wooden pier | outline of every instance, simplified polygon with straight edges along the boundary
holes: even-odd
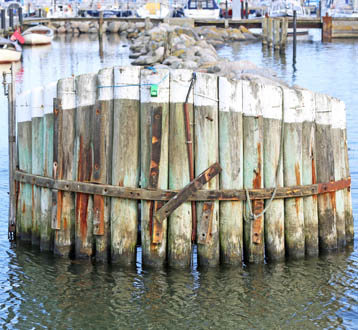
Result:
[[[183,70],[151,70],[133,66],[108,68],[93,73],[62,79],[55,83],[26,92],[16,97],[18,168],[12,168],[14,196],[12,203],[16,213],[10,221],[9,229],[18,239],[60,256],[84,259],[94,258],[99,262],[110,262],[124,266],[134,265],[136,261],[136,247],[141,244],[143,265],[150,266],[190,267],[194,244],[198,244],[198,263],[203,266],[215,266],[219,264],[239,265],[244,262],[281,261],[288,257],[296,259],[342,248],[353,240],[353,222],[346,137],[345,106],[340,100],[299,88],[291,88],[257,77],[236,81],[214,75]]]

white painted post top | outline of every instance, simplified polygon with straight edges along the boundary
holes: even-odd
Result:
[[[114,67],[114,98],[115,99],[138,100],[140,99],[140,71],[141,71],[140,67],[132,66],[134,67]]]

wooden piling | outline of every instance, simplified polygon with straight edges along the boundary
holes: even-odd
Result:
[[[280,39],[281,35],[280,31],[281,31],[280,27],[281,23],[280,19],[274,19],[273,22],[273,39],[274,49],[280,49],[281,41]]]
[[[242,189],[243,185],[243,138],[242,115],[242,83],[239,81],[232,81],[220,76],[219,81],[219,157],[221,166],[225,170],[221,173],[220,180],[220,189]],[[243,206],[242,201],[222,201],[220,204],[220,250],[221,260],[222,264],[241,265],[243,257]]]
[[[263,188],[263,136],[264,132],[263,125],[262,109],[260,106],[260,101],[256,96],[259,87],[255,81],[243,81],[243,155],[244,153],[243,180],[244,188],[250,189],[255,188]],[[246,201],[245,206],[244,239],[244,259],[248,262],[259,263],[264,261],[264,216],[259,214],[263,213],[264,205],[264,200],[256,200],[254,201]],[[259,216],[255,219],[250,218],[250,204],[253,215]]]
[[[317,184],[316,173],[316,155],[315,132],[315,96],[313,92],[299,88],[298,92],[303,113],[302,134],[302,184],[304,185]],[[307,256],[317,256],[319,251],[318,246],[318,224],[317,201],[317,196],[303,197],[305,245],[305,252]]]
[[[198,175],[211,165],[219,160],[218,142],[218,84],[216,76],[202,73],[198,73],[196,79],[194,87],[194,91],[195,145],[195,175]],[[197,202],[197,219],[198,223],[197,234],[199,243],[200,235],[208,234],[207,244],[198,244],[198,264],[205,266],[216,266],[219,262],[219,203],[216,201],[212,203]],[[212,215],[207,233],[205,230],[204,210],[211,209]],[[219,185],[219,178],[214,178],[203,188],[208,189],[218,189]]]
[[[141,187],[154,189],[158,188],[165,189],[168,187],[168,145],[169,123],[169,71],[164,69],[155,71],[145,69],[141,71],[141,89],[140,93],[141,101],[140,115],[141,121]],[[166,260],[167,230],[167,220],[164,220],[160,226],[153,218],[156,209],[160,208],[161,204],[156,202],[141,201],[141,227],[142,259],[144,265],[153,266],[162,266]],[[153,236],[158,237],[158,243],[153,243]]]
[[[54,139],[54,150],[57,149],[58,156],[57,165],[58,179],[73,180],[76,176],[74,157],[75,127],[76,109],[75,79],[72,77],[68,78],[60,79],[57,86],[57,97],[61,103],[61,108],[56,116],[58,123],[58,133],[57,131],[58,140]],[[74,193],[70,192],[59,191],[57,198],[57,210],[56,217],[57,222],[55,227],[54,248],[54,254],[62,256],[69,256],[74,252],[75,226],[75,197]]]
[[[56,91],[57,81],[48,85],[44,89],[44,112],[43,135],[43,175],[46,177],[53,177],[53,146],[54,124],[54,99],[57,95]],[[53,232],[51,228],[52,208],[52,194],[51,189],[45,187],[41,189],[41,212],[40,235],[40,249],[44,251],[48,251],[53,249]]]
[[[322,17],[322,42],[331,42],[332,40],[332,17],[328,16],[328,13],[326,13],[326,15]]]
[[[94,74],[85,74],[76,77],[76,90],[77,96],[76,119],[75,161],[76,175],[75,177],[77,181],[82,181],[87,182],[91,179],[92,173],[92,148],[91,143],[92,137],[93,121],[96,110],[97,76]],[[77,258],[87,258],[92,256],[94,240],[93,235],[93,196],[87,194],[77,193],[76,199],[75,246],[75,253]]]
[[[140,96],[140,67],[119,67],[114,69],[114,113],[113,138],[112,184],[127,187],[138,187],[139,183],[140,163],[139,151],[140,133],[140,106],[139,102]],[[138,226],[138,202],[134,200],[112,198],[111,213],[111,238],[112,262],[122,265],[134,265],[136,261],[136,249]]]
[[[285,113],[284,148],[284,185],[287,186],[302,185],[302,106],[299,101],[297,91],[293,89],[284,88],[284,109]],[[286,254],[291,258],[302,258],[305,254],[304,216],[303,209],[303,198],[287,198],[284,203],[285,211],[285,232]]]
[[[333,98],[331,99],[332,115],[332,142],[334,161],[334,180],[338,181],[344,178],[344,140],[345,118],[345,106],[343,102],[337,99]],[[337,248],[343,248],[346,244],[345,215],[345,199],[343,190],[337,190],[335,196],[336,206],[335,210],[336,214],[337,242]]]
[[[267,45],[268,41],[268,17],[264,17],[261,23],[262,33],[262,43],[263,45]]]
[[[269,48],[271,48],[273,45],[273,19],[268,17],[267,20],[268,20],[267,25],[267,43]]]
[[[344,188],[345,221],[346,243],[352,243],[354,239],[354,221],[353,217],[352,208],[351,188]],[[347,138],[346,117],[346,110],[344,106],[344,111],[345,113],[344,118],[344,122],[342,127],[344,127],[343,132],[343,164],[342,163],[343,170],[342,174],[344,178],[350,177],[349,163],[348,152]]]
[[[261,105],[263,117],[264,134],[263,143],[263,168],[264,188],[283,187],[283,144],[281,140],[282,134],[282,118],[283,96],[281,89],[279,87],[266,84],[260,84],[260,90],[257,96],[261,101]],[[265,207],[267,210],[264,216],[264,221],[265,253],[268,261],[283,261],[285,257],[284,217],[284,200],[280,199],[275,199],[271,203],[269,199],[265,201]]]
[[[32,169],[32,146],[31,109],[30,105],[31,97],[30,91],[26,91],[18,97],[17,108],[17,131],[18,151],[19,169],[28,173],[31,173]],[[17,206],[17,235],[23,242],[31,242],[32,222],[32,188],[30,184],[21,183],[19,186],[19,194]]]
[[[98,71],[97,82],[97,93],[98,99],[94,108],[93,117],[92,139],[93,155],[93,167],[91,181],[103,184],[112,184],[112,155],[113,113],[113,68],[106,68]],[[97,261],[102,262],[110,261],[110,238],[111,232],[110,220],[111,198],[95,195],[93,197],[93,231],[95,247],[95,256]]]
[[[31,90],[31,101],[32,123],[32,130],[31,134],[32,138],[32,174],[43,175],[43,136],[44,126],[43,118],[44,114],[43,97],[43,88],[39,87]],[[32,185],[32,245],[40,245],[41,204],[41,188],[34,185]]]
[[[194,122],[193,111],[193,88],[189,91],[192,74],[191,70],[176,70],[171,74],[170,81],[170,91],[169,144],[169,189],[180,190],[191,181],[190,176],[190,168],[187,144],[193,144],[193,141],[187,141],[185,116],[184,109],[184,104],[189,92],[188,103],[187,105],[190,124]],[[192,248],[191,238],[192,236],[192,208],[190,202],[186,202],[172,212],[169,218],[168,229],[168,264],[173,267],[178,268],[190,267]],[[189,127],[191,137],[193,137],[193,125]]]
[[[332,123],[332,116],[331,101],[328,96],[321,94],[316,94],[316,128],[317,178],[317,183],[326,183],[334,180],[334,157],[333,152],[331,127]],[[318,195],[318,208],[319,230],[319,248],[324,251],[337,249],[337,239],[336,218],[335,207],[336,209],[335,192],[330,193],[325,193]]]
[[[285,51],[284,50],[286,46],[287,41],[288,27],[288,19],[286,18],[282,18],[281,21],[281,30],[280,47],[281,51]]]

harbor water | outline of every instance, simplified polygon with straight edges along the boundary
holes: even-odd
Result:
[[[241,268],[221,267],[210,269],[199,269],[194,256],[192,269],[180,271],[169,269],[158,270],[142,269],[139,249],[137,266],[133,269],[123,269],[109,265],[93,264],[88,261],[74,261],[58,258],[48,253],[40,253],[38,249],[9,243],[7,237],[8,203],[7,101],[4,93],[0,95],[0,328],[8,329],[237,329],[358,329],[358,252],[357,248],[358,202],[358,117],[355,113],[358,103],[358,41],[341,41],[325,44],[314,40],[300,41],[297,46],[297,60],[294,66],[292,60],[292,44],[288,43],[285,55],[262,49],[260,43],[238,43],[222,47],[218,52],[220,56],[235,60],[249,60],[262,67],[274,70],[280,78],[287,82],[340,98],[346,103],[353,206],[355,221],[355,244],[340,253],[278,264],[246,265]],[[97,36],[83,35],[79,37],[57,36],[51,45],[24,49],[22,63],[16,66],[17,93],[38,86],[45,85],[66,76],[98,71],[102,67],[130,64],[128,43],[115,35],[105,35],[101,57]]]

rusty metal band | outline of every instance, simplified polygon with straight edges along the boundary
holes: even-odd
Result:
[[[15,173],[15,181],[30,184],[55,190],[99,195],[111,197],[140,200],[167,201],[176,195],[179,191],[170,190],[134,188],[99,184],[87,182],[83,182],[64,180],[55,180],[52,178],[30,174],[17,170]],[[351,184],[351,177],[337,181],[317,184],[299,186],[283,187],[277,188],[276,199],[304,197],[322,194],[350,188]],[[187,200],[192,201],[213,201],[217,200],[226,201],[242,201],[246,200],[245,190],[241,189],[234,189],[230,190],[198,190]],[[273,189],[251,189],[249,192],[250,200],[270,199],[272,195]]]

